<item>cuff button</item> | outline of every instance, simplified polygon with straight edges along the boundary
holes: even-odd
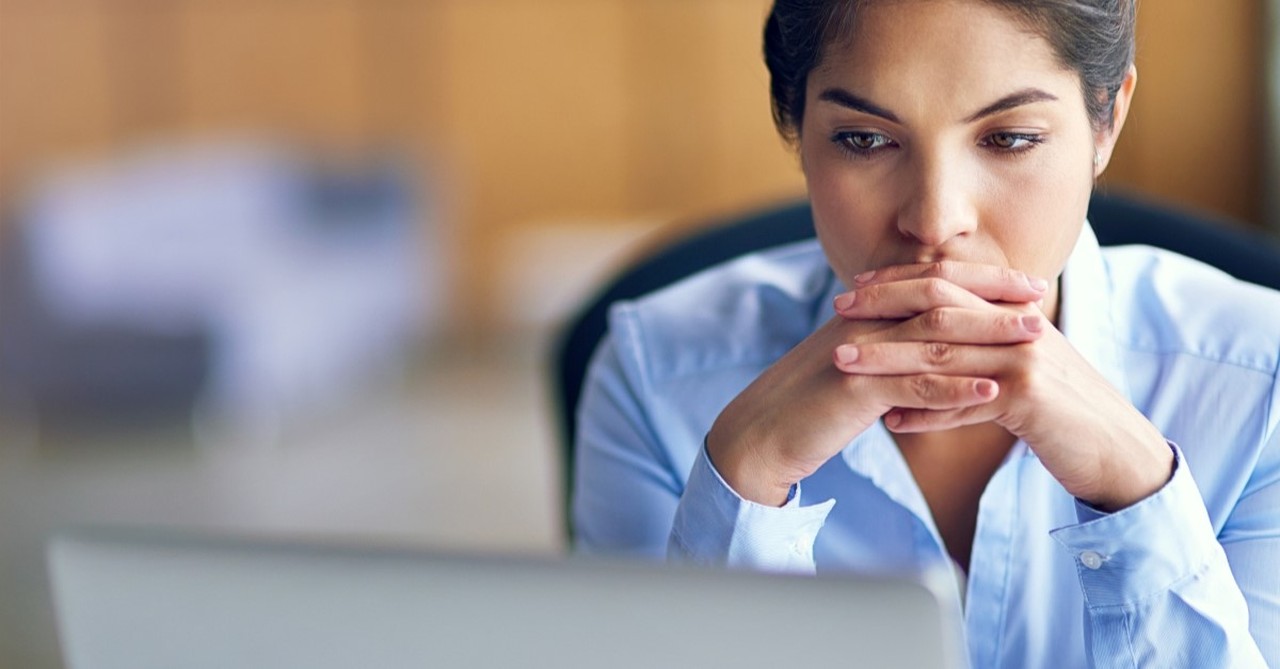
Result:
[[[1102,566],[1104,559],[1102,555],[1094,551],[1091,550],[1082,552],[1079,556],[1080,562],[1087,568],[1091,570],[1097,570]]]

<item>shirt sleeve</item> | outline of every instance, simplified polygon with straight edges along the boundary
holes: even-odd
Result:
[[[702,446],[686,480],[671,464],[643,402],[647,392],[640,362],[613,336],[606,337],[590,365],[581,402],[575,458],[572,509],[576,551],[583,553],[602,553],[677,560],[773,571],[814,572],[813,543],[834,501],[809,507],[802,506],[799,485],[786,506],[776,509],[746,501],[733,492],[713,468]]]
[[[613,336],[606,336],[589,366],[580,404],[575,452],[573,498],[571,504],[575,548],[578,552],[664,559],[672,521],[683,485],[670,466],[666,465],[656,432],[643,408],[643,376],[635,372],[635,362],[627,357]]]
[[[831,500],[807,507],[802,506],[800,484],[795,485],[786,504],[781,507],[769,507],[743,499],[733,491],[714,468],[704,446],[694,464],[686,488],[678,506],[668,545],[668,554],[671,558],[699,563],[771,571],[798,573],[815,573],[813,547],[817,535],[835,502]]]
[[[1175,470],[1169,482],[1154,495],[1116,513],[1104,514],[1078,503],[1079,524],[1055,530],[1052,535],[1074,558],[1085,603],[1085,639],[1091,667],[1154,667],[1159,666],[1268,667],[1250,628],[1250,608],[1237,582],[1259,578],[1260,563],[1250,573],[1236,574],[1212,526],[1202,498],[1179,448],[1174,444]],[[1272,538],[1270,568],[1274,574],[1276,544]],[[1275,607],[1275,589],[1270,606]],[[1274,637],[1266,640],[1274,647]]]
[[[1280,388],[1271,403],[1272,435],[1251,471],[1250,478],[1218,536],[1238,585],[1249,607],[1249,628],[1266,661],[1273,667],[1280,667],[1280,424]]]

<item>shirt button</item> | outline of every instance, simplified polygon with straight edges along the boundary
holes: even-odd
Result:
[[[1094,551],[1090,550],[1081,553],[1079,557],[1082,564],[1087,568],[1091,570],[1096,570],[1100,568],[1104,560],[1100,554]]]
[[[806,555],[806,543],[804,539],[800,538],[795,541],[792,546],[792,551],[797,555],[802,557]]]

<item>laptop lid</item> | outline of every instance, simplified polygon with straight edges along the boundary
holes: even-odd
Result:
[[[273,668],[552,667],[556,669],[686,667],[961,667],[964,661],[953,585],[906,577],[800,577],[596,560],[467,555],[411,549],[98,529],[65,533],[51,541],[49,560],[62,647],[69,669]]]

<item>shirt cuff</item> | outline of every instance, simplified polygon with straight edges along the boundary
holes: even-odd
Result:
[[[1108,514],[1077,501],[1078,524],[1053,530],[1050,534],[1073,556],[1087,605],[1093,607],[1131,604],[1157,593],[1166,591],[1178,581],[1194,574],[1213,559],[1213,553],[1221,551],[1200,493],[1177,446],[1171,443],[1175,460],[1173,473],[1167,484],[1150,496],[1127,508]]]
[[[773,571],[811,573],[815,572],[813,544],[835,501],[829,500],[810,506],[801,506],[802,494],[800,484],[795,485],[786,504],[781,507],[764,506],[744,499],[729,487],[711,463],[704,446],[696,459],[677,509],[669,543],[668,557],[699,563]]]

